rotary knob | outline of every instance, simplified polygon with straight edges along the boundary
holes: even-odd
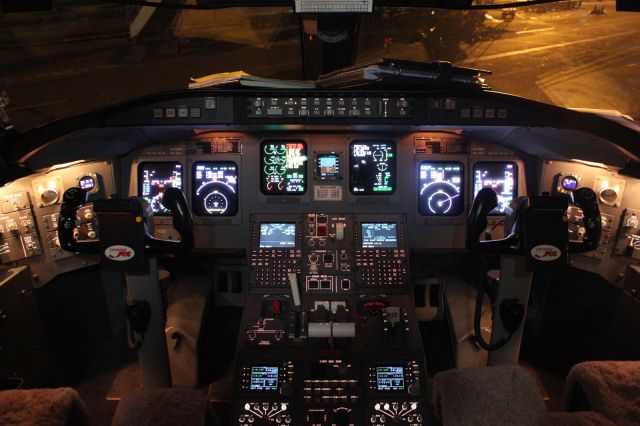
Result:
[[[408,387],[407,392],[412,396],[419,396],[421,392],[421,386],[419,380],[414,380]]]
[[[279,392],[280,394],[281,395],[285,397],[290,397],[293,393],[293,388],[289,382],[284,382],[280,388]]]

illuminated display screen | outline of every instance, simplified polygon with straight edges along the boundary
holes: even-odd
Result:
[[[79,179],[79,187],[88,192],[89,192],[93,191],[96,187],[96,181],[94,177],[92,176],[86,175],[88,176],[84,176]]]
[[[194,214],[201,216],[232,216],[236,214],[238,210],[238,172],[236,163],[229,161],[204,161],[194,163],[192,170],[193,192],[193,200],[192,207]]]
[[[264,141],[261,145],[261,190],[264,194],[271,195],[291,195],[302,194],[306,192],[307,169],[307,162],[306,143],[302,141]]]
[[[361,223],[362,243],[362,248],[394,248],[398,246],[397,239],[397,223],[378,223]]]
[[[178,162],[166,161],[168,162],[141,162],[138,168],[138,195],[144,198],[150,205],[155,215],[171,215],[170,211],[162,205],[162,199],[165,189],[170,187],[183,188],[183,172],[182,165]]]
[[[378,391],[401,391],[405,390],[404,366],[378,366],[376,369],[376,383]]]
[[[250,386],[250,390],[255,391],[278,391],[279,367],[271,366],[252,366],[251,369]]]
[[[426,216],[456,216],[462,214],[464,210],[463,175],[462,163],[458,162],[446,162],[422,162],[419,166],[419,214]]]
[[[578,185],[578,180],[576,177],[572,176],[568,175],[570,176],[564,176],[561,181],[561,186],[564,190],[571,191],[577,189]]]
[[[388,141],[383,142],[377,141],[360,141],[351,143],[349,160],[350,189],[353,194],[362,195],[381,195],[390,194],[395,191],[396,177],[396,147],[394,142]]]
[[[321,153],[316,156],[316,176],[323,180],[338,179],[340,176],[340,159],[339,154],[335,153]]]
[[[295,248],[296,232],[296,227],[295,223],[260,223],[260,237],[259,244],[260,248]]]
[[[498,206],[489,213],[493,215],[499,215],[504,213],[511,200],[517,196],[517,165],[513,162],[478,162],[474,164],[474,197],[483,187],[488,187],[492,189],[497,193],[498,199]]]

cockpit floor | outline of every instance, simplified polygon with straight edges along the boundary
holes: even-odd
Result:
[[[140,388],[140,372],[135,351],[130,350],[127,345],[125,334],[121,333],[109,343],[90,368],[85,376],[76,387],[86,405],[93,426],[109,426],[120,398],[129,391]]]

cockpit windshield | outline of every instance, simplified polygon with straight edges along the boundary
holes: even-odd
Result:
[[[93,110],[154,92],[187,88],[190,78],[220,72],[242,70],[261,77],[302,79],[301,38],[303,21],[288,7],[233,8],[209,10],[156,9],[119,3],[70,0],[53,2],[53,10],[44,12],[0,14],[0,88],[10,103],[6,110],[18,130],[25,131],[48,122]],[[636,118],[640,116],[640,88],[637,77],[640,73],[640,46],[635,41],[640,33],[640,13],[616,12],[614,1],[575,0],[524,7],[483,10],[452,10],[421,8],[382,7],[362,17],[359,30],[356,59],[362,61],[383,57],[404,59],[449,61],[457,65],[494,71],[487,81],[492,89],[560,106],[615,110]]]

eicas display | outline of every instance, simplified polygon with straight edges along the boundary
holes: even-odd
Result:
[[[238,175],[236,163],[228,161],[205,161],[193,163],[193,211],[196,215],[203,216],[231,216],[236,214],[238,209]]]
[[[350,144],[349,166],[350,176],[350,189],[353,194],[360,195],[380,195],[391,194],[395,191],[396,179],[396,147],[394,142],[388,141],[357,141]]]
[[[291,195],[302,194],[306,192],[307,166],[307,162],[306,143],[302,141],[264,141],[261,145],[261,190],[264,194],[271,195]]]
[[[182,163],[169,161],[165,162],[143,162],[138,165],[138,195],[144,198],[150,205],[155,215],[170,215],[170,211],[162,205],[162,198],[165,190],[170,187],[183,188],[183,174]]]
[[[498,197],[498,206],[489,213],[492,215],[499,215],[504,214],[506,209],[509,204],[517,195],[517,166],[515,162],[478,162],[474,164],[474,197],[483,188],[488,187],[494,190]]]
[[[456,216],[462,214],[464,210],[463,180],[462,165],[460,162],[422,162],[419,166],[419,202],[418,207],[420,215],[429,216]]]

